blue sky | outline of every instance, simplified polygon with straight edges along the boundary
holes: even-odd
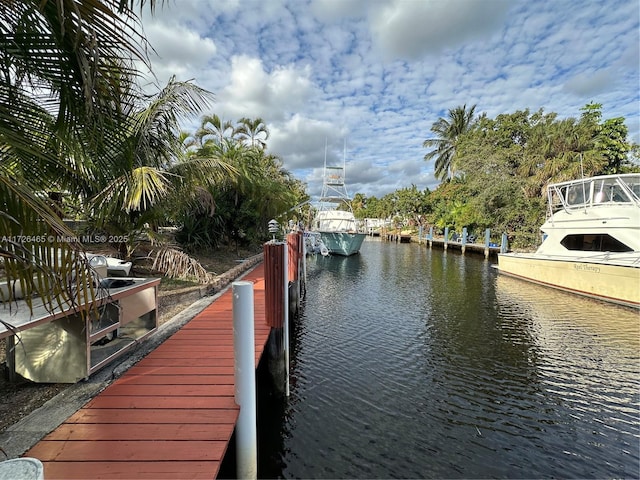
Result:
[[[440,183],[433,177],[433,162],[425,163],[423,141],[431,136],[430,127],[452,107],[477,104],[476,113],[486,112],[490,117],[526,108],[556,113],[561,117],[579,117],[581,107],[591,101],[603,104],[604,118],[625,117],[631,140],[640,144],[640,3],[636,0],[606,0],[602,1],[538,0],[194,0],[159,2],[154,16],[143,13],[145,34],[155,50],[151,63],[158,83],[162,86],[172,74],[180,80],[191,80],[215,94],[217,100],[210,112],[236,122],[240,117],[263,118],[270,131],[268,151],[279,156],[287,169],[306,184],[312,197],[320,194],[326,140],[329,162],[341,163],[345,138],[347,143],[346,179],[349,193],[382,196],[403,187],[434,188]],[[183,125],[186,130],[194,131],[197,123]]]

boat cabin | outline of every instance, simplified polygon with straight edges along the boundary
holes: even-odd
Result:
[[[335,210],[325,210],[323,211],[319,211],[314,221],[314,230],[318,231],[339,232],[357,232],[357,225],[353,214],[349,211]]]

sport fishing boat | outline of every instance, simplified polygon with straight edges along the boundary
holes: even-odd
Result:
[[[640,309],[640,173],[591,177],[549,185],[547,189],[548,203],[547,220],[541,227],[543,241],[534,253],[503,253],[498,256],[498,268],[500,273],[571,292]]]
[[[351,200],[345,187],[346,145],[345,146],[345,153],[342,166],[327,166],[325,147],[325,159],[323,177],[323,188],[319,202],[318,211],[313,221],[311,231],[319,234],[323,244],[330,254],[348,256],[358,253],[367,234],[359,231],[356,220],[351,207]]]

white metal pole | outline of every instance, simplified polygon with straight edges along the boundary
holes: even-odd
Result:
[[[290,393],[289,366],[289,305],[288,282],[288,245],[286,240],[283,245],[284,249],[284,300],[283,312],[284,314],[284,343],[285,365],[285,388],[286,396],[288,397]]]
[[[307,272],[307,267],[306,258],[307,256],[306,241],[303,233],[302,239],[303,243],[303,269],[304,289],[306,293]]]
[[[248,281],[237,281],[232,283],[233,303],[233,320],[235,371],[235,401],[240,407],[236,431],[236,450],[237,462],[236,469],[237,477],[243,479],[257,479],[257,428],[256,395],[254,320],[254,306],[253,283]]]

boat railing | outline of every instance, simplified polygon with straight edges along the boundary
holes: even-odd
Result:
[[[557,211],[564,210],[568,212],[585,209],[600,205],[623,204],[631,204],[640,207],[640,174],[623,174],[619,175],[612,175],[592,177],[554,184],[550,184],[547,189],[548,196],[549,216]]]

